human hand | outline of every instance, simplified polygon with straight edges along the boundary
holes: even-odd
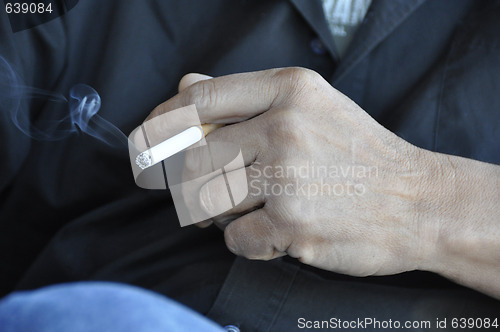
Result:
[[[425,185],[422,181],[428,163],[427,152],[408,143],[382,127],[352,101],[333,88],[316,73],[302,68],[287,68],[225,76],[213,79],[195,74],[185,76],[181,82],[179,94],[155,109],[151,116],[195,103],[202,123],[227,123],[231,125],[216,130],[207,137],[207,141],[224,141],[238,143],[243,151],[250,193],[240,205],[212,219],[224,229],[227,247],[235,253],[253,259],[270,259],[287,254],[315,267],[357,276],[391,274],[418,268],[421,261],[433,250],[436,239],[433,224],[420,221],[416,206]],[[217,210],[218,196],[226,190],[226,184],[222,176],[208,182],[200,192],[201,205],[209,212]]]

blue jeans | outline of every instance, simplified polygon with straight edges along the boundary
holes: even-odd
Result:
[[[216,332],[225,331],[222,327],[186,307],[158,294],[138,288],[126,285],[103,282],[80,282],[78,283],[56,285],[33,291],[16,292],[6,297],[0,301],[0,331],[5,332],[28,332],[32,331],[43,332],[59,332],[63,331],[82,332],[96,331],[121,332],[197,331]]]

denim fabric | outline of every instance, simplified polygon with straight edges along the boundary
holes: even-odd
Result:
[[[121,284],[98,282],[83,282],[77,283],[56,285],[33,291],[27,291],[15,292],[0,301],[0,331],[5,332],[60,332],[64,331],[79,332],[103,331],[110,332],[150,332],[173,331],[198,331],[213,332],[224,331],[223,328],[188,308],[158,294],[138,288]]]

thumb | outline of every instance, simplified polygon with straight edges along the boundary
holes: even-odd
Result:
[[[184,75],[180,81],[178,87],[178,91],[181,92],[188,87],[193,84],[200,81],[210,79],[213,77],[207,75],[195,73],[190,73],[185,75]]]

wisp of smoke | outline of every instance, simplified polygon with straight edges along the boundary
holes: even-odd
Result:
[[[70,91],[70,97],[69,106],[71,122],[74,126],[78,126],[82,132],[94,137],[113,147],[120,148],[127,148],[128,142],[127,136],[119,129],[111,123],[97,114],[101,105],[101,99],[98,93],[89,85],[79,84],[72,87]]]
[[[126,148],[128,143],[126,135],[114,125],[97,114],[101,105],[101,99],[99,95],[92,87],[82,84],[78,84],[72,87],[69,93],[69,101],[62,94],[25,86],[20,77],[8,62],[0,55],[0,112],[9,112],[12,123],[25,134],[33,139],[53,141],[63,139],[80,131],[96,138],[114,148]]]

